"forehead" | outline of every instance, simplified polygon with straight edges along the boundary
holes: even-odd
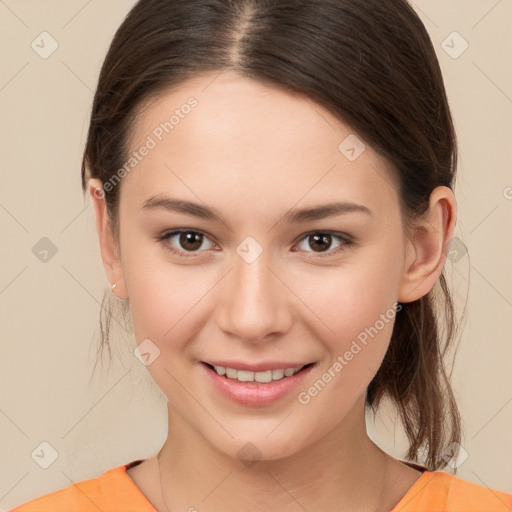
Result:
[[[389,208],[389,201],[397,202],[397,192],[390,164],[366,143],[349,127],[324,108],[305,96],[261,83],[230,72],[203,74],[153,98],[141,108],[129,142],[129,153],[137,152],[144,146],[151,147],[127,175],[123,187],[142,201],[152,195],[179,190],[190,198],[201,193],[203,200],[213,202],[241,196],[250,204],[296,203],[303,197],[311,203],[321,200],[347,200],[373,203],[374,209]]]

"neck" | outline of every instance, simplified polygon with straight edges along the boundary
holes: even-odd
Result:
[[[266,510],[270,511],[321,510],[382,510],[383,499],[386,483],[385,476],[390,457],[374,444],[367,435],[364,413],[364,400],[359,400],[340,425],[326,434],[319,440],[288,456],[274,460],[267,460],[263,457],[252,464],[219,451],[204,437],[188,425],[178,412],[169,408],[169,432],[168,437],[157,457],[162,494],[162,502],[168,507],[161,512],[170,512],[176,510],[221,510],[225,512]]]

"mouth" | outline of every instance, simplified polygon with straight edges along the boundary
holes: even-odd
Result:
[[[202,362],[199,366],[206,382],[218,393],[230,401],[244,406],[261,407],[276,404],[286,397],[290,397],[293,391],[304,385],[305,380],[319,362],[301,364],[292,363],[289,367],[289,363],[277,362],[268,364],[264,363],[252,366],[253,370],[248,369],[252,365],[230,362],[231,366]],[[232,367],[243,366],[243,369]]]
[[[231,380],[246,383],[266,384],[284,379],[289,378],[305,370],[315,364],[314,362],[303,364],[299,364],[295,366],[292,364],[281,364],[282,367],[270,368],[257,371],[246,369],[242,369],[203,362],[204,365],[206,366],[218,376]],[[267,365],[271,367],[276,365]]]

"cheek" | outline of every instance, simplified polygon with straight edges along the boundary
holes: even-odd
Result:
[[[190,368],[182,355],[197,336],[210,312],[204,310],[208,303],[205,297],[216,282],[211,275],[192,267],[174,266],[160,257],[151,260],[145,255],[145,268],[144,272],[130,272],[127,284],[130,296],[130,309],[135,337],[138,343],[150,353],[152,361],[146,368],[151,377],[171,403],[180,408],[190,406],[187,396],[182,392],[182,384],[188,381]],[[136,253],[132,253],[133,257],[131,264],[136,263]],[[147,339],[151,340],[152,344],[142,344]]]
[[[137,339],[148,337],[165,343],[172,342],[173,347],[179,349],[181,344],[185,345],[187,341],[199,327],[200,318],[204,313],[205,303],[203,299],[214,285],[214,280],[210,285],[207,277],[202,281],[198,275],[193,276],[179,272],[169,272],[170,277],[153,272],[143,280],[133,283],[130,302],[135,333],[138,334]]]
[[[314,318],[309,325],[316,338],[321,340],[329,357],[322,364],[324,370],[330,372],[325,375],[325,380],[340,402],[353,399],[365,389],[377,371],[382,362],[389,344],[397,311],[396,300],[397,285],[400,273],[399,260],[396,256],[396,252],[381,247],[365,257],[328,272],[307,275],[303,274],[300,280],[295,281],[301,283],[298,295],[306,298],[305,303],[313,315],[309,314],[309,318]]]
[[[180,344],[185,344],[193,329],[198,323],[197,319],[204,304],[203,299],[215,284],[214,276],[206,268],[193,265],[176,265],[167,259],[162,249],[127,247],[127,257],[124,264],[126,284],[130,298],[130,307],[135,336],[138,342],[146,338],[152,339],[160,346],[171,340],[173,348],[180,350]]]
[[[375,324],[377,320],[391,308],[396,301],[399,275],[398,259],[394,256],[386,257],[385,252],[381,250],[378,257],[350,261],[347,265],[342,265],[338,268],[318,269],[293,276],[294,282],[298,284],[297,295],[303,299],[306,306],[311,312],[310,317],[316,318],[316,323],[323,332],[321,338],[326,336],[344,343],[348,340],[355,338],[361,332]]]
[[[393,286],[386,289],[367,276],[359,277],[353,274],[349,278],[340,280],[337,284],[344,284],[346,288],[340,288],[334,281],[328,286],[330,299],[316,297],[315,307],[323,321],[315,323],[315,335],[322,343],[327,357],[323,358],[318,373],[303,386],[297,398],[301,404],[306,405],[307,415],[314,409],[324,423],[322,428],[337,422],[351,409],[357,399],[361,397],[381,365],[389,345],[397,312],[397,306],[392,292]]]

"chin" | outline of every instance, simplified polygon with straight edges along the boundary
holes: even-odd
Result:
[[[252,436],[247,434],[230,438],[228,442],[226,438],[215,440],[211,440],[217,449],[229,457],[240,460],[246,467],[251,468],[258,462],[273,461],[279,461],[295,455],[298,453],[312,442],[299,435],[293,435],[288,428],[278,432],[280,427],[277,427],[274,432],[267,436],[259,432]]]

